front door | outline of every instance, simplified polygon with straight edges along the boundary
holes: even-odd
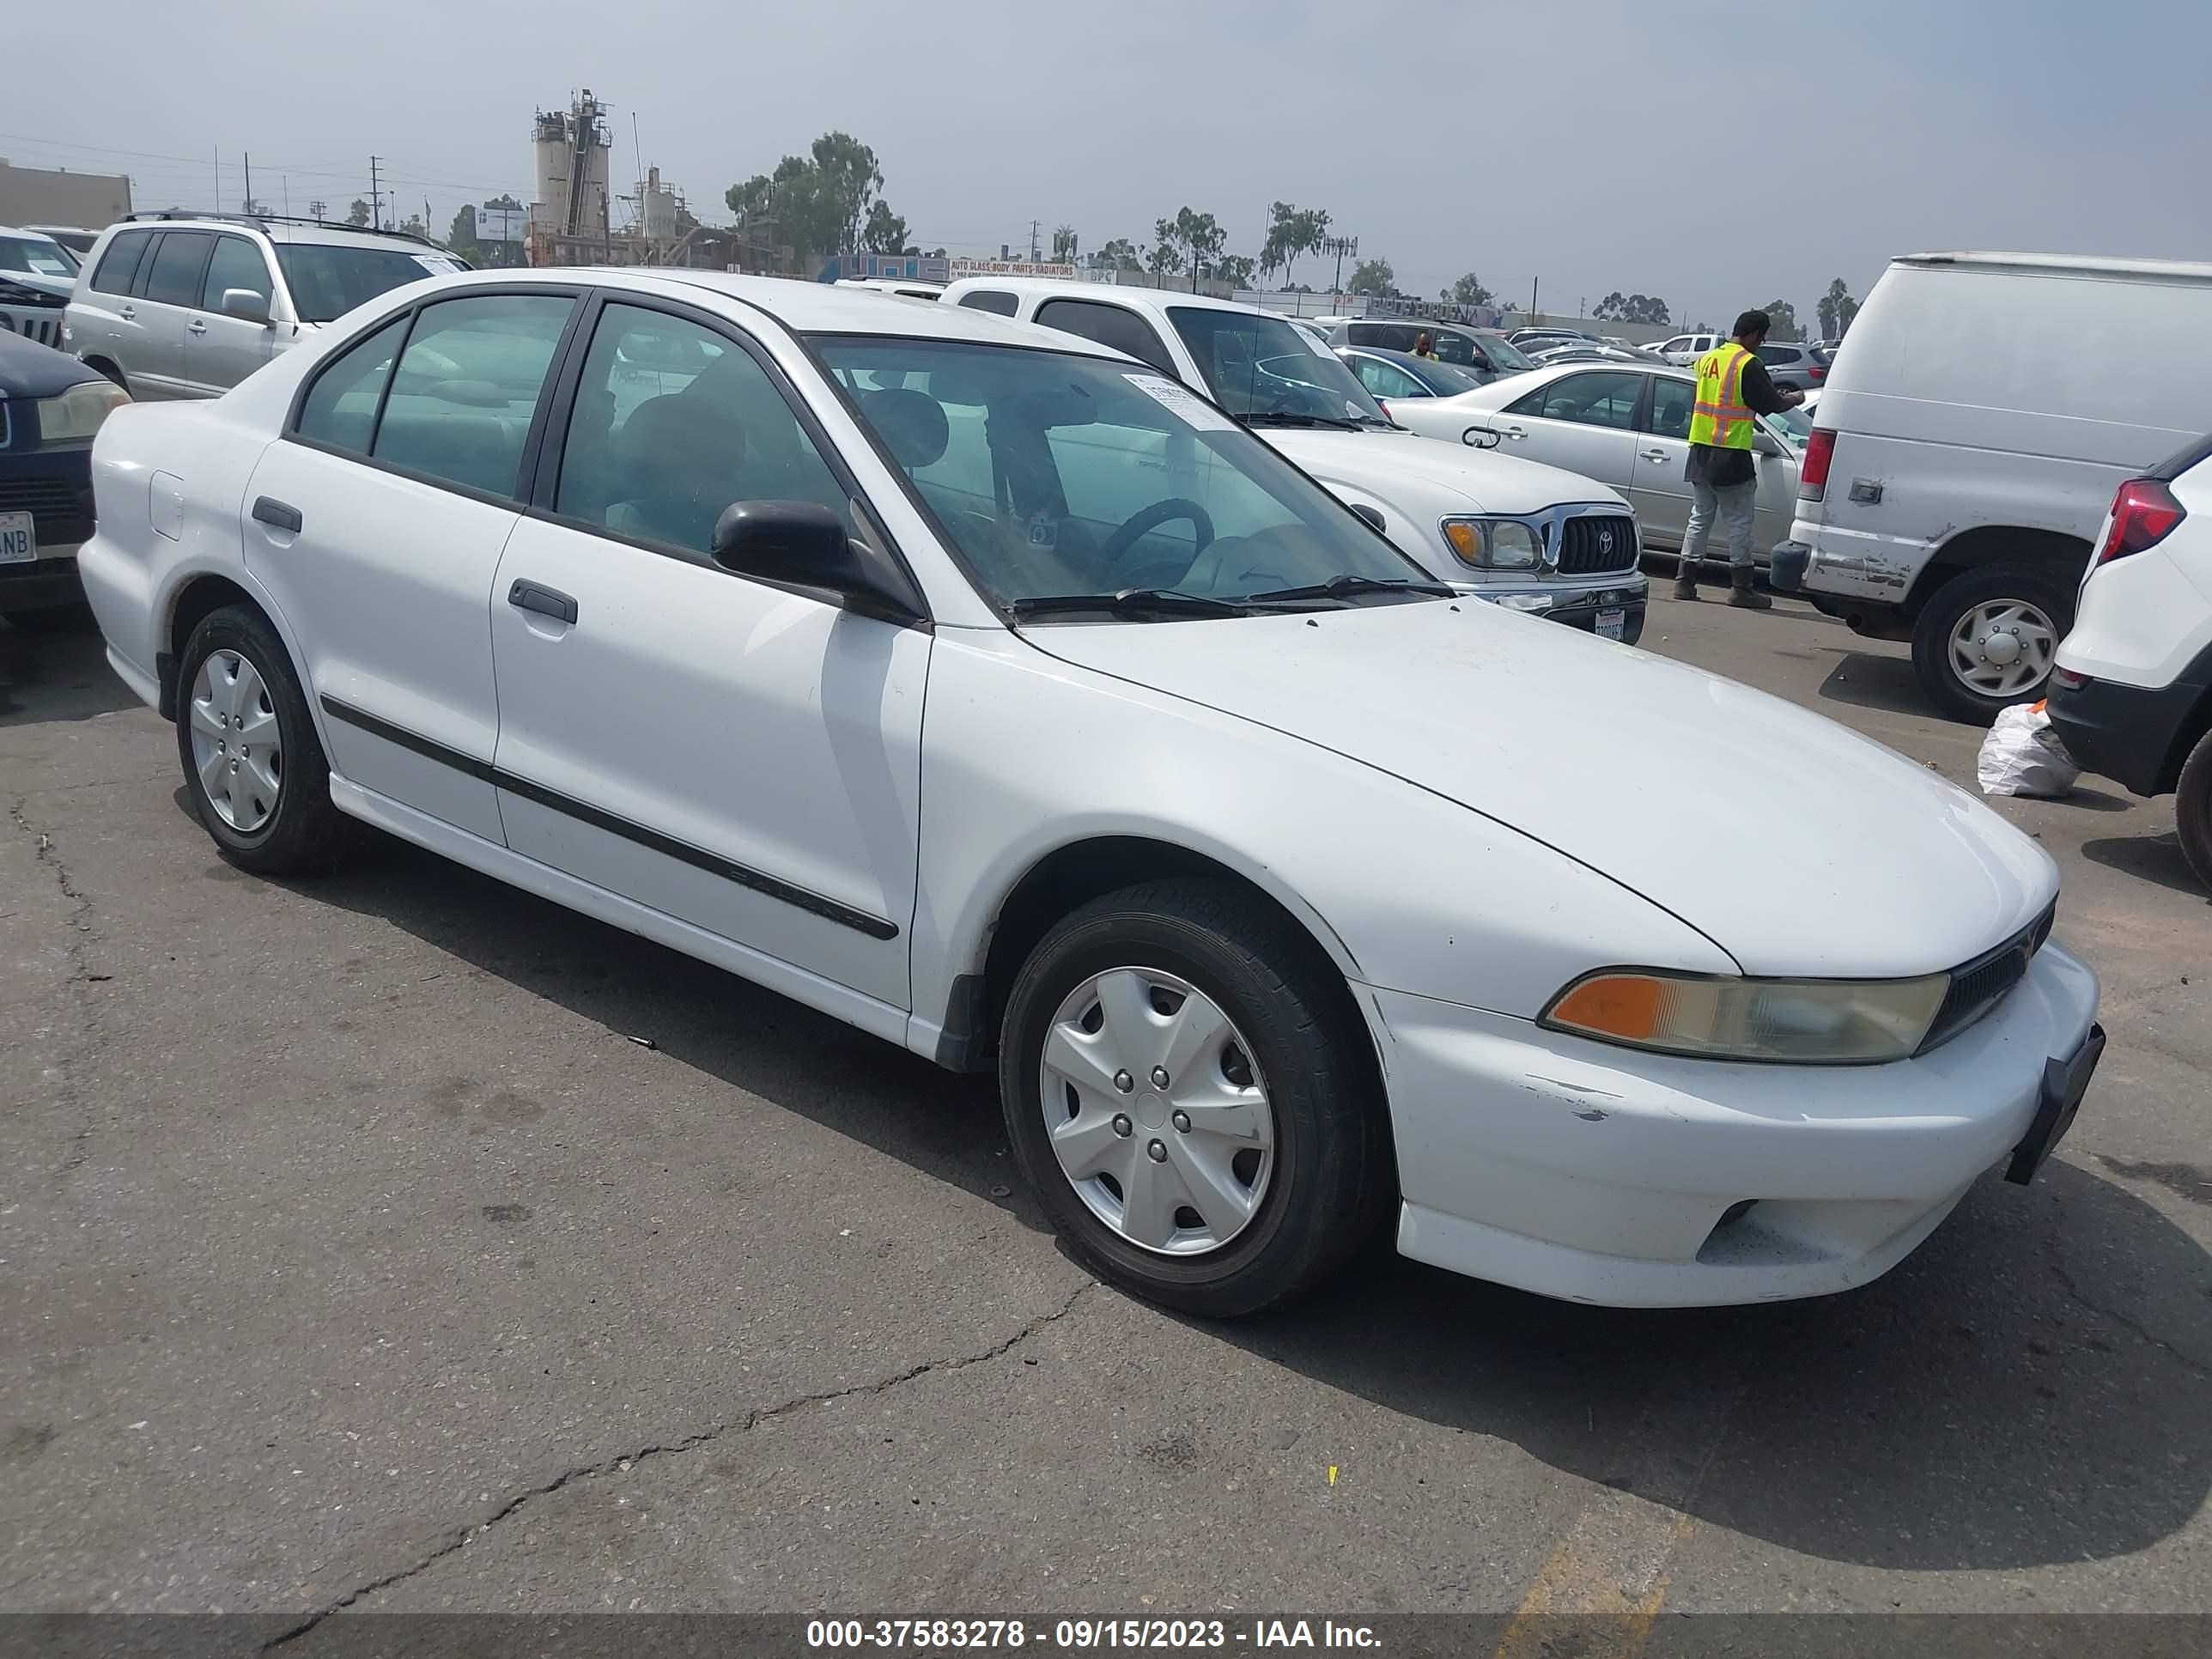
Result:
[[[726,326],[679,310],[609,302],[599,313],[562,426],[557,471],[549,455],[534,513],[518,525],[500,565],[490,629],[501,710],[496,764],[501,813],[514,850],[884,1006],[908,1007],[908,937],[915,897],[921,717],[931,635],[723,571],[708,554],[715,520],[734,500],[811,500],[848,515],[852,492],[769,370]]]
[[[310,385],[291,428],[263,455],[240,505],[247,566],[271,595],[298,643],[310,695],[320,704],[334,771],[379,794],[495,842],[502,833],[490,772],[498,723],[489,623],[498,559],[520,514],[517,494],[538,401],[576,302],[573,293],[473,295],[429,303],[386,325],[327,362]]]
[[[185,321],[182,375],[194,396],[215,397],[232,387],[271,358],[275,331],[270,323],[250,321],[226,314],[222,308],[222,296],[228,289],[245,289],[258,295],[266,308],[276,290],[262,250],[245,236],[218,234],[203,281],[198,310]]]

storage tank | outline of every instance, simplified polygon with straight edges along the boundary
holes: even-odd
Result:
[[[532,132],[538,204],[532,215],[532,225],[553,234],[604,234],[608,226],[608,167],[611,141],[604,122],[604,110],[586,88],[566,112],[539,110],[534,118]]]

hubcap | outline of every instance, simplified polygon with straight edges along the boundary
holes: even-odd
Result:
[[[223,822],[240,833],[252,833],[265,824],[278,805],[283,772],[279,729],[270,696],[257,668],[240,653],[228,649],[212,652],[202,663],[193,683],[188,714],[194,764],[209,801]]]
[[[1948,644],[1951,665],[1960,681],[1977,693],[1993,697],[2010,697],[2031,690],[2048,677],[2059,633],[2051,619],[2039,606],[2024,600],[1998,599],[1972,606],[1956,624]]]
[[[1111,969],[1080,983],[1062,1002],[1048,1029],[1041,1062],[1041,1091],[1047,1131],[1064,1175],[1091,1212],[1124,1240],[1158,1255],[1188,1255],[1217,1249],[1238,1236],[1256,1214],[1270,1179],[1275,1127],[1264,1083],[1246,1042],[1218,1006],[1188,983],[1160,970],[1133,967]],[[1139,1077],[1152,1085],[1132,1097],[1127,1091]]]

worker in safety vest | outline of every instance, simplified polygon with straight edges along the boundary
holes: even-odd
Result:
[[[1802,392],[1775,389],[1756,350],[1768,335],[1771,320],[1765,313],[1753,310],[1738,316],[1731,339],[1697,361],[1695,403],[1689,429],[1690,451],[1685,474],[1694,495],[1674,594],[1677,599],[1698,599],[1697,578],[1717,516],[1724,526],[1733,584],[1731,605],[1766,610],[1772,602],[1753,586],[1753,509],[1757,483],[1753,447],[1758,415],[1777,415],[1802,401]]]

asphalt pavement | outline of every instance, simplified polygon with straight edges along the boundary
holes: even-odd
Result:
[[[1868,1289],[1808,1304],[1685,1313],[1591,1310],[1456,1279],[1380,1252],[1289,1315],[1224,1327],[1171,1317],[1094,1283],[1059,1250],[1014,1173],[991,1091],[674,954],[388,841],[341,877],[272,883],[224,865],[183,805],[173,732],[112,678],[94,638],[0,632],[0,1611],[252,1611],[278,1635],[343,1610],[1060,1611],[2212,1611],[2212,1167],[2204,1080],[2212,1072],[2212,908],[2176,848],[2170,811],[2090,778],[2070,800],[1999,804],[2064,866],[2059,932],[2102,973],[2111,1050],[2071,1137],[2032,1189],[1988,1178],[1914,1258]],[[1868,643],[1790,600],[1765,615],[1658,600],[1644,644],[1794,699],[1970,785],[1979,733],[1929,714],[1899,646]],[[1655,823],[1623,802],[1619,834],[1664,836],[1759,884],[1790,867],[1792,848],[1736,842],[1726,822]]]

